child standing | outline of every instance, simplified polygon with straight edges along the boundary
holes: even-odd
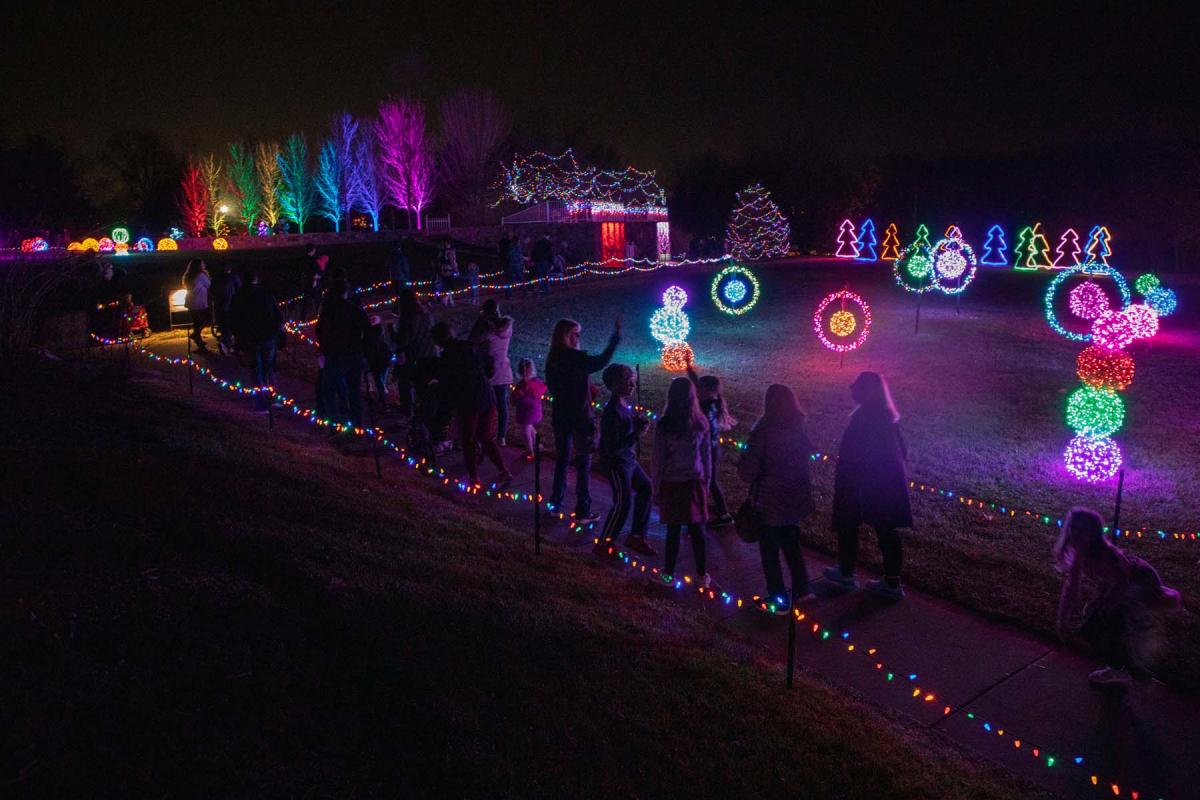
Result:
[[[599,451],[603,468],[608,475],[612,491],[613,506],[607,517],[595,550],[599,554],[604,555],[620,534],[630,510],[630,496],[633,496],[633,519],[631,531],[624,541],[628,548],[644,555],[656,555],[655,551],[645,538],[650,512],[651,481],[637,461],[635,449],[639,436],[649,423],[644,416],[635,414],[628,402],[635,388],[634,373],[627,365],[613,363],[602,372],[602,380],[612,394],[601,417]]]
[[[720,435],[731,430],[738,422],[728,412],[722,396],[720,379],[714,375],[698,376],[689,358],[687,368],[688,375],[696,387],[700,407],[708,421],[711,452],[711,476],[708,488],[710,513],[708,523],[712,527],[727,526],[733,522],[733,517],[729,512],[726,499],[718,480],[718,467],[720,455]]]
[[[1095,588],[1098,595],[1086,605],[1080,632],[1106,664],[1089,675],[1089,682],[1098,685],[1129,683],[1132,675],[1144,676],[1155,637],[1151,635],[1155,626],[1153,610],[1180,608],[1180,592],[1164,585],[1155,570],[1144,560],[1126,553],[1109,540],[1103,531],[1103,520],[1096,511],[1074,507],[1067,515],[1062,531],[1053,549],[1057,570],[1065,575],[1055,626],[1061,637],[1077,602],[1084,576]]]
[[[657,499],[661,520],[667,527],[667,537],[664,580],[674,576],[682,529],[686,525],[692,543],[696,569],[702,575],[701,586],[707,589],[714,585],[706,570],[705,545],[704,539],[707,510],[707,488],[711,473],[711,447],[709,442],[708,421],[699,407],[694,386],[689,378],[677,377],[670,384],[666,405],[656,428],[654,438],[654,495]]]
[[[537,377],[535,367],[531,359],[525,358],[518,363],[518,372],[519,380],[512,394],[512,398],[517,424],[522,430],[526,446],[526,459],[532,461],[537,455],[535,448],[535,426],[541,422],[543,414],[542,399],[547,390],[546,384]]]
[[[470,291],[470,301],[472,305],[479,306],[480,278],[479,268],[476,262],[469,262],[467,269],[467,279]]]

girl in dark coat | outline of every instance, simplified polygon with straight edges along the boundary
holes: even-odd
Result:
[[[838,539],[838,566],[827,568],[824,574],[834,584],[847,589],[857,588],[854,572],[858,551],[858,529],[864,522],[874,528],[883,556],[884,580],[870,582],[867,590],[891,600],[903,597],[900,579],[902,552],[898,528],[911,527],[912,521],[904,463],[907,454],[897,423],[899,418],[883,376],[873,372],[862,372],[850,387],[852,397],[857,404],[842,440],[836,468],[833,507],[833,527]]]

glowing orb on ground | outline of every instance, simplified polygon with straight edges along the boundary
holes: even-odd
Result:
[[[710,288],[710,296],[717,309],[723,313],[733,316],[738,316],[748,312],[757,304],[760,294],[760,287],[756,276],[749,270],[739,265],[729,265],[715,275]]]
[[[103,237],[97,242],[98,252],[115,252],[115,242],[111,239],[107,237]]]
[[[857,321],[853,314],[847,311],[842,310],[838,310],[831,315],[829,323],[830,331],[835,335],[843,338],[850,335],[854,331],[857,326]]]
[[[140,237],[135,244],[135,249],[139,252],[146,252],[155,250],[153,241],[147,237]]]
[[[1161,283],[1159,278],[1154,273],[1144,273],[1135,280],[1134,287],[1139,294],[1146,295],[1159,287]]]
[[[1111,308],[1108,297],[1104,290],[1096,283],[1089,280],[1078,285],[1069,292],[1068,303],[1071,313],[1084,320],[1093,320]]]
[[[651,336],[662,345],[684,341],[690,332],[690,322],[686,313],[675,307],[664,307],[656,310],[652,315],[650,321],[650,328]]]
[[[914,278],[922,279],[930,276],[933,270],[933,265],[930,257],[926,254],[917,252],[913,254],[908,260],[905,267],[908,274]]]
[[[844,353],[854,350],[861,346],[868,336],[871,323],[870,308],[860,296],[848,289],[828,294],[819,304],[814,314],[813,321],[814,331],[821,343],[827,348],[835,352]],[[839,337],[846,337],[850,333],[840,334],[833,328],[834,318],[838,319],[839,328],[844,329],[846,324],[840,314],[854,315],[847,307],[857,307],[858,314],[861,318],[861,325],[856,324],[859,334],[853,340],[845,342],[835,342],[828,337],[827,331]],[[839,303],[838,307],[826,321],[825,310],[835,303]]]
[[[67,248],[68,252],[75,252],[82,251],[86,249],[82,243],[73,241],[68,244]]]
[[[1077,435],[1094,437],[1109,436],[1119,430],[1124,421],[1125,409],[1123,399],[1115,392],[1086,385],[1077,389],[1068,396],[1066,411],[1067,424]]]
[[[665,308],[672,309],[680,309],[687,303],[688,297],[686,291],[680,287],[674,285],[667,288],[662,295],[662,303]]]
[[[1157,312],[1147,304],[1132,304],[1122,312],[1129,322],[1134,337],[1138,339],[1150,338],[1157,334],[1159,329],[1159,321]]]
[[[1064,462],[1067,470],[1078,479],[1090,482],[1100,482],[1111,478],[1116,474],[1122,463],[1122,454],[1119,446],[1107,437],[1076,436],[1070,441],[1064,453]]]
[[[163,238],[159,240],[156,249],[160,251],[173,251],[178,249],[176,241],[171,238]]]
[[[977,261],[973,249],[959,238],[941,239],[932,250],[932,270],[933,286],[944,294],[951,295],[962,293],[974,279],[977,268]]]
[[[1091,335],[1092,341],[1096,344],[1111,350],[1121,350],[1128,346],[1135,338],[1134,330],[1129,317],[1122,312],[1115,312],[1109,311],[1102,314],[1092,324]]]
[[[1150,291],[1146,298],[1146,304],[1156,311],[1159,317],[1166,317],[1173,313],[1177,307],[1177,296],[1173,290],[1165,287],[1159,287]]]
[[[80,246],[85,250],[88,250],[94,252],[99,252],[99,242],[97,239],[89,237],[84,239]]]
[[[228,250],[228,243],[226,239],[222,237],[218,237],[213,240],[212,245],[214,250]]]
[[[1115,351],[1096,345],[1090,345],[1077,356],[1077,374],[1084,383],[1092,388],[1114,391],[1122,391],[1130,385],[1133,379],[1135,368],[1133,358],[1125,352]]]
[[[694,360],[694,355],[691,347],[685,342],[673,342],[665,346],[662,351],[662,364],[665,369],[672,372],[681,372],[686,371],[688,364]]]

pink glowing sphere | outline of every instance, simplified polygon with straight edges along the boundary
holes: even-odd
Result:
[[[1116,474],[1122,463],[1122,454],[1119,446],[1108,437],[1075,436],[1068,444],[1064,454],[1064,463],[1067,470],[1075,477],[1081,480],[1094,483],[1110,479]]]
[[[1128,316],[1122,312],[1105,311],[1093,322],[1091,331],[1093,343],[1110,350],[1121,350],[1128,346],[1135,338],[1134,328]]]
[[[1069,293],[1068,298],[1069,309],[1077,317],[1087,320],[1094,320],[1105,312],[1110,310],[1110,303],[1107,295],[1099,285],[1092,281],[1086,281],[1073,288]]]

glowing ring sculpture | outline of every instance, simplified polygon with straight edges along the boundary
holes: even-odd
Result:
[[[127,228],[119,227],[113,229],[111,236],[114,243],[119,244],[128,244],[130,240],[130,234]]]
[[[147,252],[155,250],[153,241],[147,237],[142,237],[137,240],[134,249],[140,252]]]
[[[1112,278],[1118,289],[1121,299],[1120,310],[1124,310],[1131,303],[1131,294],[1125,278],[1113,267],[1094,261],[1090,261],[1082,264],[1074,265],[1059,272],[1050,282],[1044,297],[1044,305],[1047,322],[1054,331],[1071,340],[1090,343],[1092,339],[1091,333],[1076,333],[1065,328],[1058,319],[1054,309],[1054,301],[1058,290],[1070,276],[1079,274],[1096,275],[1106,275]]]
[[[932,253],[930,246],[921,244],[911,246],[900,251],[897,257],[893,262],[893,273],[897,284],[906,291],[915,294],[923,294],[935,287],[931,279],[933,270]]]
[[[760,295],[760,285],[755,275],[747,268],[737,265],[729,265],[715,275],[710,288],[710,296],[717,309],[723,313],[734,316],[740,316],[750,311],[758,302]],[[739,284],[742,288],[740,294],[736,288]]]
[[[958,238],[941,239],[932,249],[932,286],[946,295],[960,294],[972,283],[977,271],[977,260],[972,247]],[[954,286],[948,285],[950,281],[958,282]]]
[[[868,335],[871,324],[870,308],[860,296],[849,290],[843,290],[827,295],[818,306],[813,316],[814,331],[818,339],[827,349],[841,353],[853,351],[864,343]],[[850,342],[839,343],[830,339],[826,332],[827,325],[824,318],[824,312],[834,301],[841,301],[841,306],[835,315],[840,313],[851,314],[846,308],[847,303],[858,306],[862,324],[857,326],[858,336]],[[830,330],[834,335],[838,336],[837,331]],[[844,323],[839,329],[846,330]],[[845,336],[854,331],[853,327]]]
[[[227,240],[222,237],[218,237],[213,240],[212,245],[214,250],[228,250],[228,244]]]

